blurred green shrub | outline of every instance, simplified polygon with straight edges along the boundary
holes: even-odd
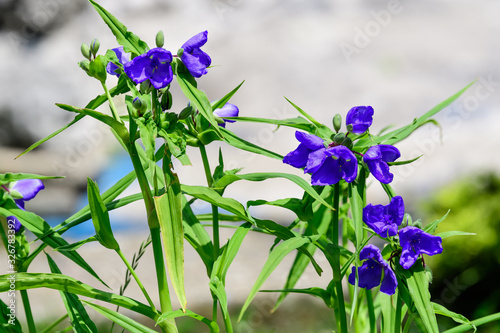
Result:
[[[447,238],[443,240],[444,253],[438,256],[424,258],[434,272],[434,280],[431,286],[433,301],[444,305],[451,310],[462,314],[472,320],[493,313],[500,312],[500,178],[495,173],[486,173],[457,181],[442,189],[430,197],[422,206],[422,211],[426,216],[424,220],[429,222],[441,217],[450,209],[450,214],[438,227],[437,232],[456,230],[476,233],[476,236],[456,236]],[[500,332],[500,323],[495,323],[479,327],[479,332]]]

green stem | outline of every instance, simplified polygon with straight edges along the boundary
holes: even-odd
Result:
[[[30,333],[35,333],[37,332],[35,324],[32,313],[28,295],[26,290],[20,290],[20,292],[26,317],[28,328]]]
[[[219,224],[218,213],[218,209],[216,205],[212,205],[212,210],[213,232],[213,239],[215,251],[215,260],[219,255],[220,247]],[[213,179],[212,177],[209,163],[205,147],[204,145],[200,145],[200,151],[203,163],[205,174],[207,181],[208,187],[212,187],[213,183]]]
[[[373,301],[373,296],[371,290],[367,289],[366,292],[366,296],[369,319],[370,327],[370,332],[372,333],[376,333],[376,322],[374,306]]]
[[[137,283],[147,300],[153,311],[157,312],[157,311],[152,300],[144,287],[142,283],[136,274],[134,270],[120,249],[115,250],[125,264]]]
[[[109,91],[105,83],[103,82],[102,81],[102,86],[104,90],[110,106],[112,114],[114,118],[114,119],[123,124],[123,122],[120,117],[119,117],[115,106]]]
[[[337,319],[338,325],[341,333],[347,333],[347,320],[341,275],[340,276],[341,267],[340,258],[340,254],[338,251],[334,271],[334,276],[338,308],[338,315]],[[338,231],[339,227],[339,212],[340,190],[340,186],[338,182],[334,187],[333,207],[334,209],[332,219],[332,242],[338,246],[339,239],[339,235]]]

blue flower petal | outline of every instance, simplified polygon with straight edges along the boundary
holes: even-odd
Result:
[[[412,226],[407,226],[399,231],[399,238],[402,249],[402,253],[400,259],[400,263],[403,268],[408,269],[415,263],[421,253],[422,254],[433,255],[442,253],[443,250],[441,237],[436,236],[426,233],[420,229]]]
[[[192,76],[198,78],[208,73],[207,69],[211,64],[211,59],[209,55],[200,49],[207,41],[208,32],[204,31],[194,36],[182,45],[183,52],[181,56],[182,61]]]
[[[204,45],[205,45],[208,39],[208,31],[204,31],[199,33],[192,37],[181,46],[182,49],[186,52],[190,52],[195,49],[198,49]]]
[[[30,200],[36,196],[39,191],[45,188],[45,187],[42,181],[38,179],[24,179],[18,181],[12,186],[11,191],[16,191],[23,197],[21,198],[24,202]]]
[[[7,221],[8,225],[14,224],[14,225],[13,229],[15,233],[19,232],[20,229],[22,225],[18,219],[14,216],[7,216]]]
[[[217,109],[213,111],[213,114],[221,118],[228,117],[237,117],[239,114],[239,110],[237,106],[229,103],[227,103],[221,108]],[[224,123],[218,125],[224,127],[226,122],[233,123],[236,121],[234,120],[229,120],[223,119]]]
[[[317,150],[323,148],[324,148],[324,140],[319,137],[315,135],[306,133],[304,132],[296,131],[295,134],[296,139],[300,142],[304,144],[308,149],[313,150]]]
[[[384,270],[384,276],[380,287],[380,291],[389,295],[393,295],[395,293],[397,286],[397,279],[395,273],[389,267],[385,267]]]
[[[285,163],[293,166],[297,168],[301,168],[305,167],[307,162],[310,151],[302,142],[295,150],[287,154],[283,159],[283,163]]]
[[[366,132],[369,127],[372,123],[373,119],[372,119],[374,112],[372,106],[358,106],[351,108],[347,114],[346,119],[346,125],[352,125],[352,133],[359,134]]]
[[[312,173],[311,180],[311,185],[332,185],[338,183],[342,178],[342,173],[339,167],[339,162],[328,156],[321,165],[316,171]]]

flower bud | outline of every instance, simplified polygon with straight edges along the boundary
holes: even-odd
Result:
[[[333,118],[332,123],[333,121],[333,126],[336,132],[338,133],[341,127],[342,123],[342,118],[340,114],[336,114]]]
[[[140,90],[142,94],[148,94],[152,91],[153,87],[150,81],[151,80],[146,80],[140,83]]]
[[[94,39],[91,43],[90,47],[90,51],[94,56],[95,57],[99,49],[100,45],[100,43],[98,39]]]
[[[185,49],[181,48],[177,51],[177,55],[180,59],[181,58],[184,52],[184,50]]]
[[[334,135],[333,140],[335,143],[339,144],[343,144],[343,143],[346,138],[344,133],[336,133],[338,134]]]
[[[414,222],[413,222],[412,226],[416,227],[420,229],[422,229],[422,223],[420,219],[418,220]]]
[[[179,117],[180,120],[188,118],[193,112],[193,109],[191,105],[189,105],[186,107],[180,112]]]
[[[346,146],[347,148],[351,149],[353,148],[353,144],[352,140],[348,137],[347,136],[344,140],[342,145]]]
[[[353,130],[353,125],[351,124],[347,124],[347,130],[348,132],[352,132]]]
[[[141,109],[143,103],[142,102],[140,97],[135,97],[137,98],[134,98],[132,103],[135,108],[137,109]]]
[[[79,67],[82,68],[88,75],[90,66],[90,61],[88,59],[84,59],[84,60],[78,63]]]
[[[82,42],[81,48],[81,52],[84,57],[89,60],[90,60],[91,56],[91,52],[89,46],[87,44],[83,43]]]
[[[172,95],[169,90],[168,90],[164,92],[161,98],[160,103],[161,106],[163,111],[168,110],[172,107]]]
[[[156,46],[159,48],[163,47],[164,43],[164,36],[163,31],[160,30],[156,35],[156,40],[155,38]]]

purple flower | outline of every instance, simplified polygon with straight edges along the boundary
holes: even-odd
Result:
[[[343,179],[348,182],[355,181],[357,174],[357,160],[353,153],[346,147],[341,145],[325,148],[324,140],[314,135],[296,131],[295,136],[300,143],[298,147],[283,158],[283,162],[291,165],[297,168],[301,168],[305,167],[304,172],[312,174],[311,185],[332,185]]]
[[[123,65],[129,61],[130,60],[130,56],[126,53],[124,51],[123,46],[121,46],[117,48],[113,48],[112,51],[114,51],[117,57],[119,62]],[[111,75],[114,75],[118,77],[121,74],[117,71],[120,67],[112,62],[109,62],[106,67],[107,72]]]
[[[376,233],[382,237],[397,236],[397,231],[403,220],[405,207],[401,196],[394,196],[388,205],[376,205],[368,204],[363,210],[363,221]]]
[[[408,269],[416,262],[420,254],[434,255],[442,253],[443,250],[441,237],[432,235],[424,232],[424,231],[416,227],[408,226],[399,231],[399,239],[402,249],[402,253],[400,259],[400,263],[403,268]]]
[[[299,146],[293,151],[289,153],[283,158],[283,162],[287,164],[291,165],[297,168],[302,168],[306,166],[310,153],[321,149],[325,150],[324,140],[314,135],[302,132],[296,131],[295,134],[296,139],[300,142]]]
[[[219,108],[213,111],[213,114],[218,117],[222,118],[227,117],[237,117],[239,113],[239,111],[238,107],[232,104],[228,103],[227,103],[221,108]],[[219,126],[224,127],[226,122],[234,123],[236,121],[234,120],[229,120],[223,119],[224,123],[219,123]]]
[[[365,260],[361,266],[357,268],[358,284],[360,288],[372,289],[380,284],[380,291],[389,295],[394,294],[397,286],[397,280],[395,274],[388,264],[383,258],[379,249],[375,245],[369,244],[360,251],[360,260]],[[356,275],[356,268],[352,266],[352,271],[348,278],[348,282],[353,285],[355,285]]]
[[[207,67],[209,67],[211,63],[211,59],[208,54],[200,49],[207,41],[208,32],[204,31],[192,37],[186,42],[182,46],[183,51],[181,56],[181,60],[189,71],[192,76],[198,78],[207,73]]]
[[[18,207],[24,210],[24,202],[33,199],[37,194],[41,190],[45,188],[45,187],[42,181],[38,179],[24,179],[11,183],[8,188],[3,187],[10,193]],[[17,217],[13,216],[8,216],[7,219],[10,224],[13,219],[14,225],[14,229],[16,233],[20,230],[21,224]]]
[[[22,225],[18,219],[14,216],[7,216],[7,218],[8,228],[11,229],[13,228],[14,232],[17,233],[20,231]],[[13,227],[10,227],[11,224],[13,224]]]
[[[342,179],[349,183],[355,180],[357,176],[357,160],[354,154],[345,146],[338,145],[336,146],[318,150],[310,154],[305,168],[305,172],[312,173],[311,182],[312,185],[334,185]]]
[[[161,89],[167,86],[173,80],[173,74],[171,64],[173,58],[171,52],[162,48],[153,48],[146,53],[138,56],[131,60],[131,61],[124,64],[124,70],[128,77],[129,77],[137,84],[149,79],[154,88]]]
[[[398,149],[391,145],[382,145],[371,146],[364,155],[363,160],[367,165],[370,171],[376,179],[385,184],[392,182],[393,178],[393,174],[389,170],[388,162],[393,162],[400,157],[400,153]]]
[[[361,134],[367,131],[367,130],[372,123],[372,118],[374,111],[371,106],[358,106],[351,108],[347,114],[346,121],[347,126],[351,125],[352,127],[351,132],[357,134]]]

